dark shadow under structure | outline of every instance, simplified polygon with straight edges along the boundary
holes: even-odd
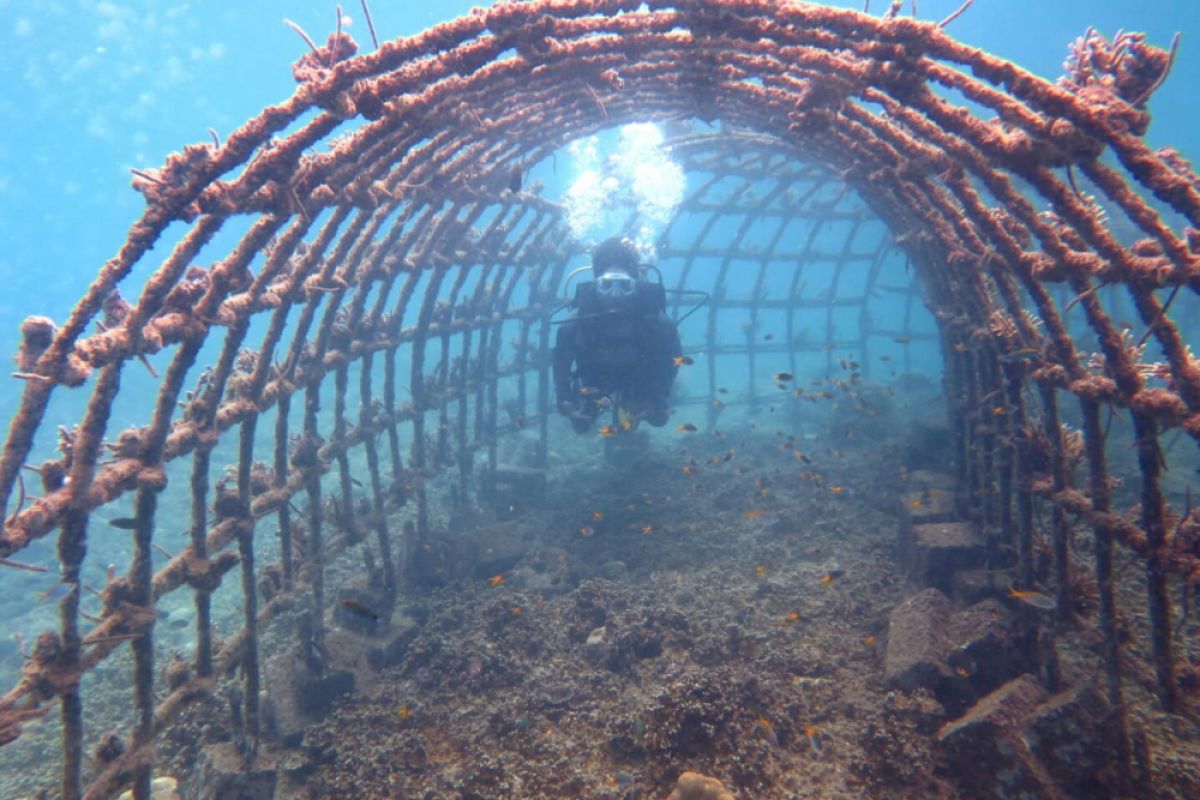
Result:
[[[465,494],[496,464],[500,383],[512,381],[519,407],[540,430],[543,462],[549,413],[549,316],[573,250],[561,208],[532,189],[512,191],[512,180],[572,139],[632,121],[725,120],[737,130],[676,134],[672,150],[687,170],[731,179],[744,187],[715,201],[695,190],[683,210],[709,216],[811,218],[811,225],[881,221],[888,233],[864,244],[849,234],[836,269],[869,271],[865,293],[804,300],[797,291],[771,302],[723,296],[730,280],[762,282],[768,261],[811,261],[811,244],[779,236],[768,250],[671,244],[662,257],[682,259],[688,286],[713,291],[708,349],[742,357],[752,374],[759,356],[804,351],[790,325],[795,313],[840,304],[866,308],[881,263],[897,247],[921,284],[897,289],[931,308],[942,353],[961,511],[1014,546],[1027,585],[1038,540],[1050,542],[1062,613],[1072,605],[1071,526],[1091,527],[1109,701],[1123,708],[1112,565],[1115,546],[1135,552],[1145,569],[1159,701],[1168,712],[1180,706],[1170,587],[1200,583],[1200,526],[1188,507],[1171,507],[1163,487],[1164,440],[1175,428],[1200,442],[1200,366],[1178,325],[1200,290],[1200,178],[1177,152],[1146,147],[1147,101],[1169,71],[1170,53],[1127,33],[1110,42],[1091,31],[1073,45],[1068,74],[1055,84],[954,40],[934,21],[764,0],[683,0],[676,2],[544,0],[499,5],[363,53],[341,31],[296,62],[297,92],[218,143],[191,145],[133,180],[148,208],[63,325],[26,319],[18,368],[24,392],[0,456],[0,495],[7,501],[0,556],[9,560],[38,538],[56,535],[63,582],[76,585],[98,508],[133,493],[132,564],[104,590],[102,619],[84,633],[78,587],[61,601],[61,630],[41,636],[18,685],[0,699],[0,741],[8,742],[53,699],[62,703],[64,798],[109,797],[132,780],[136,797],[149,797],[149,747],[162,724],[235,663],[243,668],[246,725],[253,736],[259,717],[259,633],[280,610],[298,603],[323,609],[322,552],[367,538],[377,546],[391,590],[401,582],[405,552],[431,534],[426,480],[447,471]],[[126,644],[134,651],[136,724],[127,752],[85,788],[80,676]],[[194,593],[198,619],[194,677],[155,705],[154,604],[184,586]],[[22,478],[54,393],[83,391],[90,397],[79,426],[59,432],[60,455],[35,466],[43,489],[29,503]],[[155,352],[169,358],[146,426],[109,430],[125,372]],[[718,345],[715,313],[738,306],[757,314],[770,306],[787,313],[789,330],[774,344]],[[162,492],[188,492],[190,545],[155,573],[150,562]],[[244,627],[215,647],[209,596],[235,569],[244,591]],[[268,528],[280,540],[283,591],[260,608],[256,592],[256,531]],[[1136,514],[1114,503],[1112,451],[1136,447]],[[865,311],[853,340],[817,339],[810,347],[870,349],[872,336],[912,340],[910,328],[878,329]],[[177,241],[142,287],[120,285],[170,229]],[[701,287],[686,265],[709,255],[724,262],[713,285]],[[167,488],[165,464],[190,457],[191,484]],[[404,538],[393,535],[385,520],[398,505],[413,516]],[[236,444],[231,471],[213,481],[213,454]],[[1106,448],[1113,416],[1127,421],[1133,437]],[[370,476],[352,478],[350,454],[365,456]],[[245,232],[226,250],[214,244],[228,226]],[[307,531],[303,563],[292,550],[292,530]],[[1115,322],[1115,304],[1137,318],[1132,332]],[[1082,421],[1075,444],[1061,422],[1067,414]],[[839,186],[855,203],[829,203],[828,186]],[[1034,530],[1039,506],[1052,518],[1050,532]],[[716,398],[712,374],[698,403]],[[772,180],[767,197],[744,190]]]

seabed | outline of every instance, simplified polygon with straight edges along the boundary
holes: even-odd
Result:
[[[190,707],[161,734],[156,774],[179,777],[182,798],[207,797],[214,773],[222,773],[249,797],[454,799],[666,798],[685,769],[716,777],[738,798],[968,798],[937,740],[942,727],[966,711],[979,686],[1016,667],[959,660],[946,681],[911,690],[898,687],[888,649],[892,610],[920,590],[899,546],[916,521],[947,505],[952,477],[938,471],[937,428],[843,416],[806,435],[765,406],[727,430],[632,432],[612,443],[595,436],[554,435],[543,502],[518,494],[432,527],[442,530],[422,552],[408,554],[431,585],[403,590],[390,617],[372,623],[338,608],[337,597],[371,597],[360,553],[353,546],[328,565],[324,686],[330,695],[316,714],[294,708],[280,682],[306,670],[296,646],[300,609],[275,621],[264,636],[263,737],[256,752],[263,785],[240,768],[237,675],[226,676],[222,690]],[[1155,675],[1146,662],[1129,658],[1127,688],[1132,729],[1144,731],[1153,752],[1153,798],[1195,797],[1200,790],[1200,743],[1184,719],[1154,712]],[[1058,667],[1064,686],[1085,685],[1099,673],[1101,641],[1093,609],[1082,608],[1079,624],[1057,630]],[[127,655],[102,665],[89,692],[91,729],[120,728],[129,713],[123,690]],[[1137,569],[1124,570],[1119,598],[1130,655],[1148,653],[1144,594]],[[47,759],[4,778],[11,798],[54,784],[57,767]],[[1026,608],[1004,596],[1011,574],[994,569],[989,611],[1011,631]],[[57,748],[56,731],[48,724],[5,751],[19,760]],[[516,436],[507,455],[516,462],[529,455],[531,433]],[[169,688],[172,660],[159,658]]]

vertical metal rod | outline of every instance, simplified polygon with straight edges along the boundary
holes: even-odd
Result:
[[[291,400],[291,394],[284,394],[279,397],[276,408],[276,422],[274,436],[274,485],[277,489],[285,485],[288,473],[289,419]],[[278,516],[282,570],[282,584],[285,591],[292,590],[294,579],[294,570],[290,503],[286,502],[280,505]]]
[[[538,336],[538,350],[539,354],[538,367],[537,405],[538,421],[538,436],[536,464],[539,469],[545,469],[548,461],[548,430],[551,411],[550,396],[551,389],[550,360],[547,355],[550,351],[550,338],[552,327],[544,318],[539,325]]]
[[[309,547],[306,556],[305,572],[311,577],[312,599],[310,609],[314,642],[319,646],[324,645],[324,559],[322,533],[323,514],[321,484],[321,472],[317,448],[320,441],[317,418],[320,407],[320,385],[310,382],[305,391],[304,436],[306,448],[311,448],[313,463],[305,466],[305,483],[309,501]]]
[[[1068,487],[1067,465],[1064,453],[1065,443],[1061,425],[1055,388],[1046,382],[1038,382],[1038,388],[1043,408],[1044,432],[1050,444],[1051,468],[1054,493],[1060,492]],[[1071,585],[1069,544],[1071,526],[1061,505],[1057,503],[1051,503],[1053,531],[1052,541],[1057,591],[1058,613],[1063,620],[1070,619]]]
[[[250,744],[249,755],[252,760],[256,754],[259,732],[259,697],[260,685],[257,622],[257,595],[255,569],[254,534],[255,524],[250,512],[251,496],[251,471],[253,464],[254,439],[258,415],[252,415],[241,425],[237,479],[239,502],[239,518],[237,522],[237,536],[242,578],[244,629],[244,641],[241,661],[244,676],[245,732]]]
[[[981,420],[983,430],[977,437],[979,484],[978,490],[982,501],[981,520],[990,537],[995,528],[998,516],[996,508],[998,481],[994,456],[995,448],[995,430],[998,423],[998,415],[994,413],[995,399],[983,399],[999,397],[995,373],[995,352],[990,348],[976,359],[976,385],[979,398],[977,410]]]
[[[347,449],[340,446],[337,450],[337,459],[341,492],[341,497],[339,526],[346,530],[352,541],[359,541],[364,534],[359,528],[354,511],[353,484],[351,478]],[[335,371],[334,405],[332,438],[334,443],[343,443],[346,434],[345,401],[348,384],[348,367],[343,363]]]
[[[202,563],[208,558],[207,541],[207,499],[211,453],[216,443],[214,439],[199,442],[194,453],[190,487],[192,502],[191,507],[190,544],[194,557]],[[197,649],[195,656],[195,667],[199,677],[209,677],[212,673],[213,657],[210,590],[198,587],[195,591]]]
[[[984,447],[977,428],[983,423],[981,401],[983,390],[980,385],[981,379],[981,360],[977,351],[968,347],[960,356],[963,372],[960,391],[964,394],[963,403],[966,419],[964,427],[965,447],[964,455],[968,478],[967,491],[964,504],[975,521],[982,524],[981,501],[984,479],[982,458]]]
[[[372,396],[372,376],[373,354],[369,352],[364,355],[361,367],[360,382],[360,417],[359,426],[367,432],[363,439],[372,489],[373,505],[373,514],[383,569],[384,586],[390,603],[396,592],[396,573],[387,526],[385,497],[379,467],[379,460],[376,445],[377,436],[374,420],[374,402]]]
[[[1056,388],[1046,381],[1039,381],[1037,385],[1042,407],[1043,432],[1050,444],[1052,484],[1056,493],[1068,487],[1064,451],[1065,444],[1059,417]],[[1060,504],[1051,503],[1053,563],[1056,577],[1057,608],[1060,619],[1069,620],[1071,597],[1069,566],[1069,546],[1070,525]],[[1053,631],[1035,620],[1031,609],[1024,613],[1036,637],[1039,665],[1044,669],[1046,682],[1052,691],[1061,689],[1062,679]]]
[[[468,391],[470,355],[472,351],[473,332],[469,327],[462,335],[461,340],[462,344],[457,373],[454,377],[459,395],[457,406],[456,427],[456,459],[459,471],[460,485],[465,488],[470,482],[472,471],[472,455],[469,445],[467,432],[468,424],[468,412],[470,405],[470,399]],[[489,485],[488,490],[489,494],[491,477],[488,476]],[[524,408],[522,403],[522,414]]]
[[[81,566],[86,550],[88,513],[84,506],[84,498],[93,478],[93,466],[98,459],[103,435],[111,410],[112,403],[119,389],[123,361],[102,369],[91,399],[85,419],[74,439],[70,473],[71,501],[59,535],[58,546],[62,582],[75,584],[60,603],[61,668],[78,671],[80,664],[81,637],[79,631],[79,606],[82,589]],[[64,800],[77,800],[81,796],[83,725],[83,704],[79,687],[76,683],[64,689],[61,698],[61,719],[63,727],[63,768],[61,793]]]
[[[135,500],[134,552],[131,567],[131,589],[130,602],[148,609],[153,608],[151,539],[158,492],[165,486],[165,477],[163,485],[148,481],[141,481]],[[139,456],[146,468],[157,469],[162,459],[162,447],[186,374],[193,365],[200,348],[199,341],[189,341],[182,346],[174,359],[159,391],[153,421],[145,436]],[[149,628],[131,645],[135,663],[135,705],[138,715],[138,722],[134,734],[134,742],[149,742],[153,737],[153,678],[154,662],[153,639],[153,615],[149,614]],[[199,505],[200,542],[199,558],[205,558],[204,519],[204,488],[207,484],[206,465],[197,493],[197,476],[193,473],[193,527],[197,524],[195,516],[197,501]],[[208,447],[202,442],[197,445],[196,459],[207,465]],[[143,783],[149,792],[149,776],[144,781],[137,779],[134,784]],[[208,618],[198,616],[198,622]],[[198,655],[202,642],[198,641]]]
[[[430,272],[415,328],[412,346],[411,369],[411,391],[416,412],[412,421],[413,428],[412,459],[415,468],[423,476],[428,466],[428,457],[425,427],[425,416],[428,402],[425,375],[426,348],[428,344],[429,328],[439,291],[446,274],[447,266],[443,258],[434,254],[436,262]],[[423,544],[429,537],[429,510],[428,493],[422,480],[418,485],[416,493],[417,506],[416,529],[418,542]],[[447,209],[441,225],[430,236],[435,236],[449,227],[449,221],[455,217],[455,209]]]
[[[1017,404],[1020,400],[1022,386],[1021,377],[1022,372],[1020,365],[1011,365],[999,376],[1002,382],[1002,400],[1007,412],[999,418],[998,455],[999,489],[1000,493],[998,531],[1003,542],[1016,548],[1017,531],[1014,513],[1015,495],[1014,483],[1017,465],[1017,447],[1016,438],[1020,429],[1014,425]]]
[[[955,484],[955,506],[961,509],[964,503],[964,496],[969,494],[970,479],[969,474],[970,464],[965,379],[965,359],[964,354],[956,352],[953,347],[952,336],[943,329],[942,336],[942,349],[947,363],[943,378],[950,420],[951,438],[951,451],[956,479]]]
[[[488,475],[494,474],[498,461],[498,420],[499,404],[498,395],[500,350],[503,344],[503,326],[509,303],[519,272],[513,271],[506,285],[502,271],[494,277],[495,298],[488,303],[496,321],[483,329],[479,353],[481,368],[481,376],[487,387],[488,417],[487,426],[489,433],[487,440]]]
[[[1123,794],[1129,789],[1131,756],[1128,725],[1128,713],[1124,703],[1120,671],[1120,654],[1117,631],[1112,559],[1113,544],[1111,535],[1103,525],[1094,525],[1093,531],[1096,577],[1099,601],[1100,626],[1104,636],[1105,681],[1110,710],[1116,728],[1118,793]],[[1094,511],[1101,514],[1108,513],[1112,504],[1104,449],[1105,441],[1098,403],[1094,399],[1082,398],[1081,403],[1086,450],[1089,466],[1091,499]]]
[[[1174,713],[1178,705],[1177,688],[1174,671],[1171,614],[1171,604],[1167,588],[1167,563],[1169,547],[1164,516],[1164,501],[1159,480],[1162,467],[1162,455],[1158,440],[1158,425],[1153,419],[1141,412],[1132,412],[1138,451],[1138,459],[1142,477],[1141,498],[1142,526],[1146,533],[1151,550],[1146,562],[1146,575],[1154,659],[1158,682],[1158,698],[1165,712]]]
[[[387,430],[390,460],[391,461],[393,481],[399,481],[403,467],[396,417],[397,412],[395,400],[396,390],[396,367],[397,347],[391,347],[386,350],[384,362],[384,407],[389,417],[389,422]]]
[[[520,320],[514,363],[514,367],[517,373],[517,400],[518,414],[525,415],[528,401],[527,394],[527,350],[529,343],[530,324],[528,316]]]

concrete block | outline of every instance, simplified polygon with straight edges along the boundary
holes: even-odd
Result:
[[[885,681],[890,686],[910,691],[919,688],[934,689],[950,675],[943,660],[947,649],[946,634],[947,626],[952,610],[949,600],[940,591],[931,588],[922,591],[898,604],[890,613],[885,668]]]
[[[969,605],[990,598],[1001,599],[1006,595],[1012,579],[1012,573],[1007,571],[980,569],[966,569],[956,571],[951,580],[951,596],[960,603]]]
[[[947,488],[919,488],[913,487],[903,495],[903,505],[909,519],[913,525],[953,521],[956,517],[953,492]]]
[[[260,754],[249,764],[234,744],[227,742],[205,745],[201,750],[195,769],[193,791],[186,794],[198,800],[273,800],[276,784],[276,763],[269,755]]]
[[[396,665],[403,659],[409,646],[416,637],[420,629],[416,622],[406,617],[402,617],[389,628],[387,633],[381,637],[380,643],[367,651],[367,661],[370,666],[377,671]]]
[[[979,800],[1020,798],[1024,800],[1061,800],[1065,797],[1056,787],[1019,734],[1020,723],[1046,698],[1046,692],[1031,675],[1025,674],[1011,681],[975,703],[962,717],[946,724],[938,732],[936,740],[944,756],[949,776],[964,796]]]
[[[346,670],[328,670],[321,674],[312,674],[293,652],[285,652],[269,658],[266,662],[264,671],[272,717],[277,735],[285,747],[294,747],[300,743],[306,728],[322,719],[334,700],[354,689],[354,675]]]
[[[922,524],[913,526],[911,542],[905,559],[912,578],[920,585],[933,586],[945,592],[951,591],[953,574],[958,570],[977,568],[983,566],[986,554],[983,540],[973,524],[964,522]]]
[[[997,599],[986,599],[956,613],[951,618],[947,632],[948,649],[945,661],[955,675],[968,681],[973,698],[989,693],[1032,667],[1028,660],[1017,648],[1011,612]]]
[[[1033,710],[1023,728],[1023,736],[1033,754],[1044,766],[1064,793],[1071,797],[1113,797],[1117,786],[1115,767],[1118,751],[1116,729],[1111,721],[1109,705],[1096,687],[1090,684],[1084,684],[1053,695]]]

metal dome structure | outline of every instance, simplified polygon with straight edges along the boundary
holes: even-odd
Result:
[[[1121,708],[1121,660],[1112,583],[1114,547],[1135,553],[1145,568],[1158,695],[1165,710],[1177,707],[1176,644],[1168,589],[1200,583],[1200,522],[1164,492],[1165,441],[1176,431],[1200,442],[1200,366],[1180,325],[1200,289],[1200,178],[1179,154],[1146,146],[1147,101],[1169,72],[1171,53],[1128,33],[1111,42],[1091,31],[1075,43],[1066,77],[1054,84],[952,38],[942,23],[901,16],[898,1],[882,16],[814,5],[753,0],[540,0],[500,4],[364,52],[341,30],[296,62],[297,92],[221,141],[192,145],[133,179],[147,209],[64,323],[26,319],[18,369],[24,392],[0,456],[0,494],[7,500],[0,556],[11,566],[34,540],[56,536],[64,585],[60,631],[42,635],[17,685],[0,699],[0,741],[58,701],[64,726],[62,797],[110,797],[132,780],[136,797],[148,797],[155,730],[232,666],[242,666],[247,727],[259,725],[259,635],[277,612],[296,604],[325,605],[321,552],[367,539],[377,548],[391,589],[401,580],[405,551],[430,535],[428,481],[445,472],[462,493],[497,468],[502,388],[513,391],[545,454],[550,405],[548,320],[574,250],[561,206],[519,180],[568,141],[632,121],[706,123],[670,128],[672,153],[696,182],[659,244],[659,259],[679,265],[679,285],[713,294],[687,347],[735,359],[752,376],[766,358],[867,351],[884,339],[941,350],[961,512],[1009,541],[1028,577],[1038,542],[1034,510],[1046,509],[1061,609],[1070,606],[1073,523],[1091,527],[1109,700]],[[81,677],[126,644],[133,650],[137,723],[125,754],[84,787]],[[132,559],[103,591],[103,615],[85,633],[80,608],[81,568],[102,508],[132,497]],[[194,676],[155,703],[155,606],[178,590],[192,592],[197,610]],[[151,567],[164,493],[186,493],[188,545],[155,572]],[[87,394],[86,414],[58,434],[59,454],[36,465],[41,495],[31,500],[21,471],[49,437],[52,403]],[[237,634],[214,642],[209,598],[223,581],[241,581],[244,621]],[[772,318],[779,339],[728,341],[718,319],[727,312]],[[1113,452],[1136,448],[1136,514],[1115,504]],[[281,555],[280,592],[259,606],[260,552],[269,536]],[[149,405],[128,399],[149,355],[168,362]],[[911,312],[900,324],[877,324],[872,297],[902,297]],[[124,401],[143,411],[147,423],[119,430],[114,410]],[[712,404],[718,384],[712,371],[686,402]],[[791,276],[783,297],[760,290],[768,274]],[[400,538],[386,516],[402,505],[412,521]],[[714,244],[704,234],[717,224],[737,231]],[[803,278],[817,268],[827,275],[815,293]],[[350,457],[366,459],[368,475],[353,478]],[[820,236],[841,239],[834,253],[814,246]]]

